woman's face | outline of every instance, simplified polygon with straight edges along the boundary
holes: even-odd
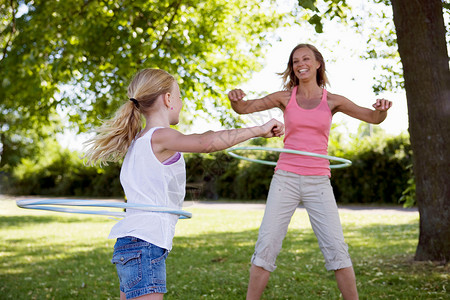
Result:
[[[320,63],[316,59],[314,54],[312,50],[306,47],[303,47],[296,50],[293,55],[292,66],[294,72],[297,78],[301,81],[308,79],[316,79],[316,75],[317,71],[320,67]]]

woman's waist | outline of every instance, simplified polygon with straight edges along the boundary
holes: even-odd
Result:
[[[330,163],[328,159],[309,155],[312,154],[327,155],[327,151],[323,151],[319,150],[310,151],[298,150],[305,153],[281,153],[278,160],[278,164],[293,165],[299,166],[316,167],[324,167],[324,166],[328,167]]]
[[[314,154],[327,155],[328,153],[328,140],[325,144],[325,142],[321,143],[316,143],[314,144],[307,141],[302,141],[304,142],[285,142],[283,148],[286,150],[292,150],[310,153]],[[299,154],[283,152],[280,154],[287,155],[285,154],[296,155],[301,155]]]

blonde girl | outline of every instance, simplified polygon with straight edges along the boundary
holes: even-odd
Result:
[[[88,147],[85,156],[89,164],[117,161],[124,157],[120,175],[120,180],[129,203],[139,203],[181,209],[185,194],[186,172],[182,152],[208,153],[222,150],[254,137],[270,137],[281,136],[284,132],[284,125],[274,119],[260,126],[186,135],[169,127],[178,123],[182,104],[179,87],[174,77],[165,71],[158,69],[144,69],[135,76],[128,88],[128,100],[119,109],[114,118],[105,122],[94,138],[87,142]],[[166,213],[146,212],[134,209],[127,209],[126,217],[114,225],[108,237],[116,239],[112,261],[116,266],[120,284],[120,299],[162,299],[166,289],[165,261],[171,247],[178,216]],[[142,130],[142,117],[145,117],[145,128]]]

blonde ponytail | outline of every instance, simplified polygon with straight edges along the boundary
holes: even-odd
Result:
[[[136,135],[142,130],[142,115],[147,113],[160,95],[171,92],[175,81],[174,77],[165,71],[158,69],[145,69],[137,73],[128,87],[128,94],[129,100],[120,107],[113,118],[104,122],[102,126],[96,130],[97,134],[85,143],[87,149],[84,156],[87,165],[93,165],[97,163],[107,165],[107,162],[116,162],[123,158]]]

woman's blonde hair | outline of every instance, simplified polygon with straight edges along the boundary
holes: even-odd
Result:
[[[107,162],[116,162],[124,157],[131,143],[135,137],[142,129],[142,114],[145,114],[153,105],[159,96],[171,92],[175,81],[174,77],[165,71],[158,69],[144,69],[136,74],[128,87],[128,98],[124,104],[119,108],[113,118],[105,121],[100,128],[96,130],[96,135],[85,143],[87,149],[84,156],[87,165],[93,165],[97,163],[107,165]]]
[[[319,86],[323,88],[329,83],[326,73],[325,63],[324,59],[322,55],[315,46],[308,44],[298,44],[291,52],[287,66],[285,71],[278,74],[282,76],[283,84],[283,88],[286,90],[293,90],[291,89],[299,84],[299,80],[295,75],[295,71],[293,68],[293,56],[296,50],[303,48],[307,48],[311,50],[314,54],[315,58],[320,64],[318,71],[317,69],[316,81]]]

